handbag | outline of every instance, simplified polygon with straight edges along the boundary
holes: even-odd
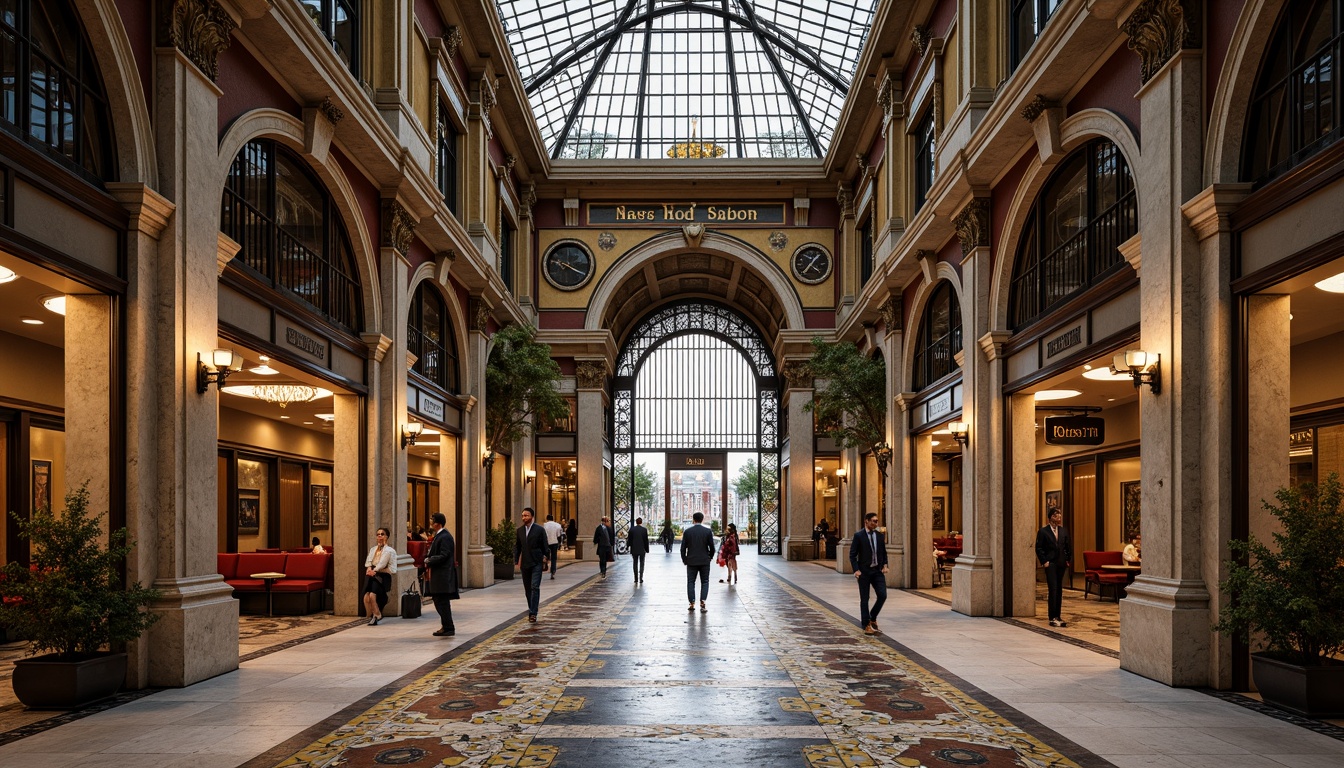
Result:
[[[414,584],[406,589],[401,598],[401,607],[400,614],[403,619],[410,619],[419,618],[422,613],[422,599]]]

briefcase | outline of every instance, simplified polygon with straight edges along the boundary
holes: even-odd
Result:
[[[401,597],[401,608],[400,612],[403,619],[411,619],[420,618],[422,611],[422,599],[420,594],[416,589],[414,584],[405,591]]]

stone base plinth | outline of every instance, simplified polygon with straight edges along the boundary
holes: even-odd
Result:
[[[1175,580],[1141,576],[1127,590],[1127,597],[1120,601],[1120,666],[1124,669],[1171,686],[1201,686],[1210,683],[1210,625],[1209,596],[1203,582]]]
[[[461,565],[459,576],[462,586],[476,588],[490,587],[494,582],[494,565],[493,552],[487,546],[467,552]]]
[[[148,685],[155,687],[184,687],[236,669],[238,665],[239,606],[232,596],[232,589],[219,574],[157,581],[153,585],[164,594],[150,609],[161,617],[147,633],[148,657]]]
[[[849,559],[849,552],[851,544],[851,540],[842,538],[836,545],[836,571],[842,574],[848,574],[853,572]],[[896,570],[893,566],[892,571]]]
[[[956,560],[952,570],[952,610],[970,616],[994,616],[992,561],[986,558],[963,555]]]
[[[818,549],[816,543],[809,537],[786,537],[783,543],[783,548],[788,561],[804,561],[813,560]]]

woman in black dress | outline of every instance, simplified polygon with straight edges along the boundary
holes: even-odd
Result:
[[[389,531],[385,528],[378,528],[377,533],[377,543],[370,550],[365,562],[366,574],[362,597],[366,611],[370,617],[368,625],[377,625],[382,617],[382,609],[386,605],[392,584],[391,579],[396,569],[396,553],[388,543]]]

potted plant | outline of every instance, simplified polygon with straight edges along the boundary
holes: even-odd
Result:
[[[71,709],[115,694],[125,679],[126,653],[109,650],[137,638],[160,617],[144,610],[160,594],[155,590],[124,582],[119,568],[133,548],[125,528],[111,532],[105,547],[98,515],[90,514],[87,485],[66,495],[64,512],[57,514],[46,508],[36,510],[28,521],[15,513],[21,535],[31,543],[32,565],[12,562],[5,566],[0,607],[0,625],[29,640],[32,651],[40,655],[16,661],[11,683],[17,698],[28,707]]]
[[[1281,530],[1273,533],[1274,548],[1254,537],[1229,543],[1235,559],[1229,563],[1229,576],[1220,586],[1234,598],[1222,611],[1216,630],[1264,646],[1262,651],[1252,654],[1252,677],[1265,702],[1313,717],[1344,715],[1344,662],[1334,657],[1344,650],[1344,572],[1339,559],[1344,551],[1344,516],[1341,512],[1341,486],[1338,475],[1332,473],[1322,484],[1283,488],[1276,491],[1277,505],[1265,502],[1264,507],[1280,522]]]
[[[506,518],[500,521],[498,525],[487,530],[487,544],[493,550],[494,564],[494,574],[496,580],[512,580],[514,576],[514,547],[517,535],[517,531],[510,519]]]

